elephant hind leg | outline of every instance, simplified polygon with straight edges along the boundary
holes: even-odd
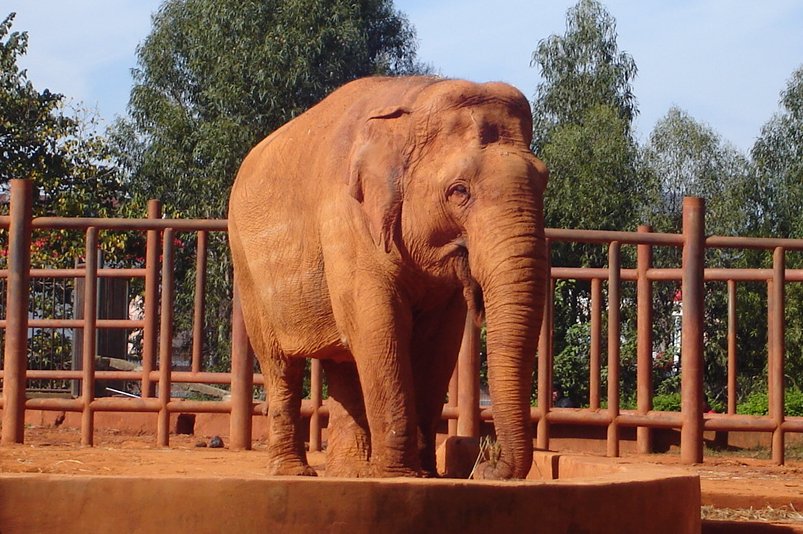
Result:
[[[364,401],[356,367],[353,362],[344,362],[340,363],[329,360],[321,360],[326,373],[329,397],[326,404],[329,410],[328,439],[326,458],[326,475],[337,477],[364,477],[369,475],[370,443],[370,434],[366,417]]]
[[[313,476],[318,475],[307,462],[300,411],[304,372],[306,359],[301,358],[270,358],[261,365],[267,381],[268,417],[269,442],[268,449],[269,462],[268,469],[271,475],[290,475]]]

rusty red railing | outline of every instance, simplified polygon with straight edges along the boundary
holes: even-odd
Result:
[[[654,233],[646,226],[635,232],[547,229],[547,247],[556,242],[597,243],[608,247],[608,266],[601,268],[552,267],[539,346],[537,371],[538,403],[531,410],[538,448],[549,448],[551,424],[606,426],[607,455],[618,457],[622,427],[636,427],[638,451],[652,451],[652,429],[680,429],[681,461],[688,463],[703,461],[703,431],[772,432],[772,458],[775,463],[784,463],[784,434],[803,431],[803,418],[784,415],[784,303],[786,283],[803,281],[803,270],[785,269],[786,251],[803,251],[803,240],[705,236],[705,209],[703,199],[686,198],[683,207],[683,233],[677,234]],[[28,181],[12,180],[10,216],[0,218],[0,227],[9,229],[8,268],[0,274],[7,279],[6,317],[0,324],[5,330],[4,364],[0,376],[3,384],[1,444],[22,443],[25,409],[81,412],[81,444],[93,445],[94,413],[104,411],[157,413],[157,445],[168,446],[171,413],[230,413],[230,447],[243,450],[252,447],[252,416],[264,413],[265,403],[254,399],[254,386],[263,384],[262,376],[255,373],[235,289],[232,323],[231,373],[215,373],[202,371],[204,301],[208,233],[226,231],[225,220],[163,220],[159,202],[149,202],[147,219],[31,218],[31,185]],[[552,408],[552,298],[556,279],[590,280],[591,287],[590,399],[588,409]],[[736,415],[736,283],[752,281],[768,283],[768,370],[769,416]],[[682,282],[681,413],[652,411],[652,285],[663,280]],[[703,309],[704,282],[728,282],[728,408],[725,414],[703,414]],[[479,436],[481,421],[492,421],[492,408],[479,407],[479,332],[469,320],[443,414],[451,434]],[[197,234],[195,301],[190,371],[172,371],[174,233],[193,232]],[[82,328],[83,367],[80,371],[27,369],[27,341],[29,328]],[[84,278],[83,319],[28,319],[29,279],[39,277]],[[86,233],[86,264],[78,269],[30,269],[31,234],[35,229],[76,229]],[[637,410],[623,410],[620,405],[620,329],[621,283],[636,282],[637,330]],[[104,371],[95,369],[95,331],[106,328],[143,329],[142,371]],[[144,315],[142,319],[98,319],[94,289],[99,277],[144,278]],[[138,231],[146,233],[145,268],[117,269],[99,267],[94,259],[100,230]],[[773,252],[773,269],[726,269],[705,267],[705,250],[709,248],[761,249]],[[310,419],[310,450],[320,450],[322,419],[329,415],[321,399],[322,372],[317,361],[312,361],[311,398],[302,402],[302,413]],[[26,398],[26,381],[36,379],[79,380],[82,394],[76,398]],[[171,399],[171,383],[230,384],[231,400],[211,401]],[[95,380],[139,381],[141,398],[94,398]],[[653,268],[653,247],[682,247],[681,268]],[[607,340],[607,407],[603,408],[601,393],[602,345]],[[621,268],[621,247],[636,246],[636,269]],[[603,290],[607,283],[608,334],[602,333]]]

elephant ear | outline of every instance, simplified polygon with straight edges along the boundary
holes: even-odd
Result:
[[[412,145],[409,124],[411,111],[404,107],[391,107],[381,109],[369,115],[361,133],[357,135],[352,151],[349,172],[349,192],[361,205],[366,217],[373,242],[386,252],[390,252],[392,243],[398,234],[401,213],[403,177],[406,170]]]

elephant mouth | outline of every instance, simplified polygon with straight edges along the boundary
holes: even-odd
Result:
[[[465,236],[461,235],[449,242],[449,255],[452,256],[464,257],[467,258],[468,254],[467,242]]]
[[[475,321],[479,326],[482,321],[484,313],[484,300],[481,286],[473,276],[470,269],[468,258],[469,253],[465,236],[461,235],[450,242],[452,248],[449,253],[450,256],[458,259],[456,267],[456,274],[463,287],[463,294],[466,301],[469,313],[474,315]]]
[[[445,244],[442,250],[441,261],[443,262],[456,263],[458,271],[468,270],[468,257],[469,253],[466,240],[464,236],[458,236]]]

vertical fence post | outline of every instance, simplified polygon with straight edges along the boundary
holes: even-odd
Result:
[[[591,281],[591,320],[589,369],[590,377],[590,384],[589,401],[590,409],[597,411],[600,407],[601,361],[602,319],[601,305],[602,299],[602,280],[594,277]]]
[[[620,407],[620,340],[621,266],[620,243],[614,240],[609,246],[609,254],[608,267],[609,271],[608,294],[608,379],[607,383],[608,411],[611,420],[607,430],[607,457],[619,457],[619,428],[616,419],[619,415]]]
[[[775,383],[772,379],[772,373],[773,351],[775,346],[773,338],[775,331],[773,322],[776,315],[772,312],[774,305],[774,272],[773,277],[767,280],[767,355],[768,359],[767,368],[767,382],[768,412],[774,396],[774,387]]]
[[[637,410],[640,415],[646,415],[652,408],[653,385],[652,381],[653,319],[653,298],[652,283],[647,277],[647,272],[652,266],[653,253],[651,244],[638,244],[637,249],[637,403]],[[637,427],[637,449],[640,454],[647,454],[652,452],[652,430],[648,427]],[[649,233],[653,229],[648,225],[642,225],[637,228],[640,233]]]
[[[2,432],[0,439],[1,444],[24,443],[24,427],[26,390],[28,318],[32,200],[32,181],[15,179],[10,181],[11,187],[7,290],[4,364]]]
[[[196,277],[194,301],[193,334],[191,367],[192,373],[199,373],[201,370],[201,363],[203,351],[204,326],[205,314],[205,297],[207,270],[207,250],[208,232],[203,230],[198,232],[197,236],[196,251]]]
[[[682,287],[681,396],[682,427],[681,432],[681,462],[687,464],[703,462],[703,337],[704,303],[705,215],[705,200],[698,197],[686,197],[683,201],[683,226]]]
[[[546,451],[549,447],[549,424],[547,417],[551,407],[552,383],[552,340],[553,301],[554,289],[551,274],[551,249],[549,240],[545,241],[546,270],[544,308],[538,345],[537,378],[537,402],[540,415],[536,429],[536,447]]]
[[[94,435],[94,415],[91,404],[94,399],[97,309],[97,273],[98,265],[97,242],[98,232],[96,227],[88,227],[86,233],[86,240],[84,270],[83,321],[84,321],[82,341],[82,405],[81,446],[92,446]]]
[[[451,408],[458,408],[458,402],[459,380],[458,376],[459,372],[459,367],[455,365],[449,384],[447,406]],[[448,425],[448,436],[452,437],[457,435],[457,418],[449,417],[447,425]]]
[[[168,406],[171,398],[172,345],[173,329],[174,257],[174,229],[168,227],[163,234],[163,250],[161,304],[161,312],[159,350],[159,373],[158,396],[160,403],[160,410],[158,414],[157,433],[157,445],[166,448],[169,444],[170,414]]]
[[[146,271],[144,284],[145,286],[143,308],[144,321],[143,334],[141,395],[144,399],[154,396],[150,375],[154,368],[157,347],[159,287],[159,268],[160,230],[149,230],[147,234],[146,247]],[[159,200],[148,200],[148,219],[162,219],[162,206]]]
[[[321,420],[320,409],[322,405],[322,367],[319,359],[313,358],[311,362],[310,393],[311,401],[313,410],[310,418],[309,439],[309,448],[310,452],[317,452],[321,450],[322,435],[321,434]]]
[[[772,318],[770,322],[772,327],[771,345],[769,365],[769,380],[770,386],[769,414],[776,426],[773,432],[772,443],[772,459],[774,463],[780,465],[784,465],[784,432],[782,426],[784,419],[784,408],[785,394],[784,390],[785,328],[785,250],[781,247],[774,249],[773,258],[773,277],[770,289],[772,293],[770,313]]]
[[[238,287],[235,283],[233,292],[232,315],[232,380],[231,391],[232,403],[230,421],[230,445],[232,449],[243,450],[250,450],[252,438],[253,386],[253,356],[249,346],[249,342],[243,316]]]
[[[727,284],[728,290],[728,387],[727,385],[728,404],[727,411],[728,415],[735,415],[737,403],[737,374],[738,370],[737,365],[737,317],[736,284],[735,280],[728,280]]]
[[[458,358],[458,415],[457,432],[459,436],[474,437],[479,437],[480,433],[479,406],[479,371],[480,367],[479,348],[479,330],[474,323],[474,318],[471,314],[467,314],[463,338]]]

